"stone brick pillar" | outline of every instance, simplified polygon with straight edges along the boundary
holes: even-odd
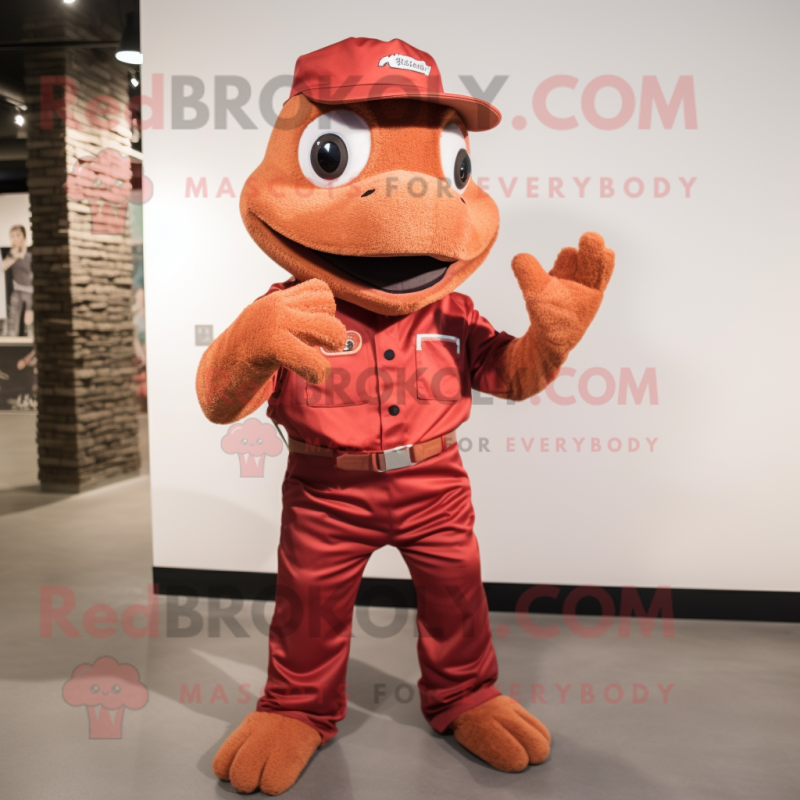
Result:
[[[135,398],[133,385],[132,262],[126,203],[130,190],[131,124],[123,117],[106,121],[102,116],[115,101],[124,108],[128,98],[128,68],[115,60],[113,49],[63,49],[26,54],[26,96],[28,107],[28,173],[33,241],[35,339],[38,363],[38,435],[39,479],[45,491],[77,492],[139,473],[140,462]],[[119,31],[98,31],[89,18],[81,28],[79,14],[59,19],[56,15],[28,29],[30,39],[45,40],[119,38]],[[75,121],[66,121],[41,105],[49,83],[63,84],[67,95],[76,90],[77,98],[69,109]]]

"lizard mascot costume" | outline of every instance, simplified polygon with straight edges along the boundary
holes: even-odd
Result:
[[[599,234],[584,233],[577,248],[563,248],[548,274],[532,255],[520,254],[511,262],[531,324],[520,338],[496,330],[457,289],[486,259],[498,235],[499,217],[495,202],[472,180],[468,131],[485,131],[499,124],[500,112],[481,99],[445,93],[434,58],[404,42],[352,38],[298,58],[291,92],[271,135],[264,160],[247,181],[241,195],[241,212],[248,232],[264,252],[293,276],[250,304],[204,353],[197,375],[197,395],[209,420],[227,425],[257,410],[267,399],[269,417],[287,430],[290,455],[284,485],[275,614],[270,630],[268,680],[256,708],[229,737],[213,760],[214,773],[241,792],[281,793],[293,785],[315,750],[334,736],[346,712],[345,683],[353,608],[362,573],[372,552],[387,544],[400,549],[417,592],[422,711],[435,732],[453,734],[460,744],[498,770],[519,771],[548,757],[550,736],[544,725],[494,686],[498,674],[480,568],[469,482],[458,451],[456,429],[469,417],[472,390],[519,401],[544,390],[597,313],[615,260]]]

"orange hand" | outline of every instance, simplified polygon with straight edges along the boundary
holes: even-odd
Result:
[[[579,248],[564,248],[559,254],[549,275],[534,257],[528,254],[519,254],[512,260],[512,267],[523,294],[531,325],[526,334],[508,347],[502,366],[510,388],[508,396],[512,399],[524,399],[542,390],[555,375],[571,350],[578,344],[598,310],[614,268],[615,254],[605,246],[603,238],[598,233],[585,233],[580,239]]]
[[[561,249],[550,275],[556,278],[577,282],[587,287],[604,292],[614,270],[615,256],[614,251],[606,247],[602,236],[592,232],[587,232],[579,239],[579,250],[569,247]]]
[[[282,291],[275,292],[260,299],[245,311],[243,315],[252,309],[250,331],[256,336],[252,342],[252,362],[274,369],[284,366],[294,371],[310,383],[319,384],[325,381],[330,365],[326,357],[320,351],[320,346],[334,352],[343,349],[346,339],[346,328],[335,316],[336,307],[334,296],[327,284],[318,279],[311,279]]]
[[[264,390],[271,378],[281,366],[289,368],[311,383],[324,383],[331,366],[319,348],[335,351],[343,349],[346,339],[346,328],[335,316],[335,299],[327,284],[316,278],[262,297],[246,308],[228,329],[215,340],[203,356],[197,374],[197,395],[204,413],[211,421],[225,424],[242,418],[260,406],[266,399]]]

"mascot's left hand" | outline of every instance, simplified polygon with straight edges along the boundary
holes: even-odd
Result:
[[[598,310],[614,268],[615,255],[613,250],[607,248],[601,235],[589,232],[580,237],[579,249],[569,247],[561,250],[549,275],[531,254],[519,254],[512,260],[512,267],[524,297],[531,327],[527,335],[530,342],[535,345],[536,353],[544,375],[550,380],[582,337]]]

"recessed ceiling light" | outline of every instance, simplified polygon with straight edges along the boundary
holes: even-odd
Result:
[[[25,119],[23,115],[18,113],[14,116],[14,121],[16,125],[22,127],[25,123]]]

